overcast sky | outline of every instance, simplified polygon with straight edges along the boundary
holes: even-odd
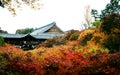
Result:
[[[1,8],[0,6],[0,27],[4,30],[8,31],[10,33],[16,33],[14,32],[18,29],[27,28],[27,27],[32,28],[38,28],[45,25],[50,23],[54,21],[57,23],[58,27],[59,27],[64,31],[72,29],[79,29],[80,31],[81,27],[81,24],[84,23],[84,18],[85,6],[90,5],[91,8],[96,9],[99,11],[102,9],[104,9],[106,4],[110,1],[108,0],[42,0],[44,4],[44,5],[41,10],[38,11],[32,10],[31,9],[26,7],[21,10],[17,11],[17,16],[13,17],[13,15],[11,15],[11,13],[5,8]]]

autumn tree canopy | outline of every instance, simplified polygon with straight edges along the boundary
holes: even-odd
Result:
[[[1,7],[6,8],[14,14],[16,14],[16,9],[21,8],[26,6],[24,5],[26,5],[33,9],[40,9],[41,5],[42,7],[42,2],[41,1],[43,0],[0,0],[0,5]]]

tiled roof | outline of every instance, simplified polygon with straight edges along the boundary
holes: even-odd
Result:
[[[29,35],[33,37],[33,38],[40,39],[47,39],[52,38],[56,36],[60,36],[64,34],[62,33],[55,33],[57,32],[49,33],[50,32],[45,33],[45,32],[55,25],[57,24],[54,22],[51,23],[45,26],[41,27],[29,34],[0,34],[0,36],[4,37],[5,38],[21,38],[25,37]],[[61,32],[63,31],[61,30],[56,26]]]
[[[52,38],[56,36],[61,36],[63,34],[56,34],[48,33],[45,33],[37,35],[24,34],[0,34],[0,36],[4,37],[5,38],[21,38],[25,37],[29,35],[37,39],[47,39]]]
[[[49,24],[39,28],[31,33],[31,35],[38,35],[36,34],[40,33],[38,34],[43,33],[48,30],[55,25],[57,24],[54,22],[53,22]]]
[[[1,34],[0,32],[0,36],[1,36],[5,38],[21,38],[27,36],[27,34]]]
[[[31,35],[35,38],[40,39],[47,39],[52,38],[56,36],[62,36],[64,34],[58,34],[46,33],[42,33],[44,34],[35,35]]]

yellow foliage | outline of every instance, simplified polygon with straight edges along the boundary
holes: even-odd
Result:
[[[90,47],[89,50],[91,53],[97,53],[95,52],[105,53],[109,53],[109,50],[108,49],[96,46],[92,47]]]
[[[89,30],[84,30],[84,31],[80,33],[78,40],[82,39],[83,37],[89,33],[94,33],[95,31],[95,29],[87,29]]]
[[[103,43],[105,39],[107,39],[108,36],[101,32],[95,32],[93,35],[93,36],[90,41],[87,42],[87,45],[92,46],[101,46],[102,42]]]
[[[96,52],[101,53],[109,53],[109,50],[106,48],[104,48],[96,46],[88,46],[84,47],[79,48],[81,49],[76,49],[75,51],[83,53],[85,55],[93,53],[98,53]]]
[[[26,55],[29,51],[32,55],[32,58],[36,60],[37,61],[44,62],[45,60],[45,58],[49,57],[53,57],[60,58],[61,54],[62,56],[62,52],[63,50],[67,51],[71,50],[71,47],[66,45],[67,46],[63,45],[65,46],[55,46],[51,48],[48,48],[42,47],[32,50],[28,51],[24,51],[27,53],[25,53]]]

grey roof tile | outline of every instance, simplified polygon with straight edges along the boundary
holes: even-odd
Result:
[[[46,33],[41,33],[43,34],[35,35],[31,35],[34,37],[38,39],[46,39],[53,38],[54,37],[64,35],[62,34],[58,34]]]
[[[21,38],[27,36],[27,34],[1,34],[0,32],[0,36],[1,36],[5,38]]]
[[[40,33],[38,34],[43,33],[55,25],[57,24],[54,22],[53,22],[49,24],[39,28],[31,33],[31,35],[38,35],[36,34]]]
[[[52,38],[56,36],[60,36],[64,34],[60,34],[54,33],[55,34],[49,33],[42,33],[38,35],[23,34],[0,34],[0,36],[4,37],[5,38],[21,38],[25,37],[29,35],[37,39],[47,39]]]

